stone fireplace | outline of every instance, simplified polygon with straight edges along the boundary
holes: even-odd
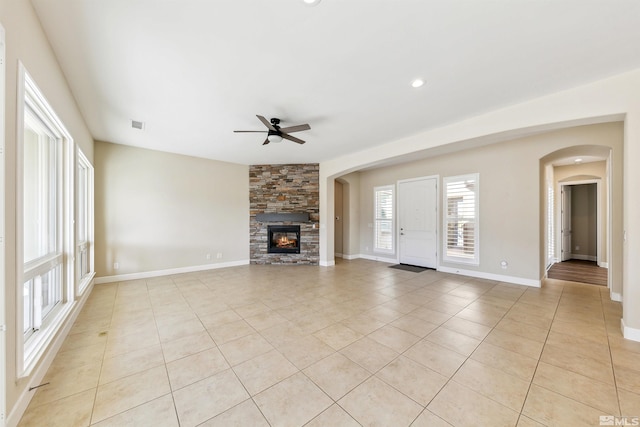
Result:
[[[305,264],[318,265],[319,258],[319,164],[289,164],[285,165],[250,165],[250,263],[255,264]],[[274,235],[278,240],[274,243]]]

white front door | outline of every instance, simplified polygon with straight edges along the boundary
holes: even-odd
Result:
[[[399,263],[432,268],[437,268],[437,178],[422,178],[413,180],[400,181],[398,187],[399,248]]]
[[[572,230],[571,217],[571,186],[565,185],[561,187],[562,194],[561,197],[561,236],[562,241],[561,246],[561,261],[563,261],[571,259]]]

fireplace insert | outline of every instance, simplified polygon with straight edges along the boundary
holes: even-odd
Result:
[[[268,226],[268,253],[291,253],[300,254],[300,226]]]

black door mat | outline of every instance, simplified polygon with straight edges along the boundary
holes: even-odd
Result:
[[[398,270],[400,270],[418,273],[421,272],[428,270],[433,270],[435,269],[423,267],[410,265],[406,264],[396,264],[398,265],[393,265],[388,268],[400,269]]]

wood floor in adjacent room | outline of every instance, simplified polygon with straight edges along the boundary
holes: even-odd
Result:
[[[607,288],[546,279],[541,289],[430,271],[415,273],[388,268],[388,264],[364,260],[340,261],[333,267],[251,265],[96,286],[57,356],[22,419],[20,426],[342,426],[599,426],[601,415],[640,416],[640,343],[623,339],[620,332],[621,304],[610,300]]]
[[[608,280],[608,268],[599,267],[597,263],[593,261],[575,260],[566,260],[568,261],[559,262],[552,265],[547,274],[549,278],[554,279],[592,284],[603,286],[607,286]]]

